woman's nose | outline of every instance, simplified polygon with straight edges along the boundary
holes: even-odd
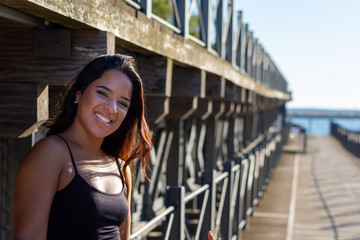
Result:
[[[112,100],[108,102],[105,105],[106,112],[107,111],[110,113],[116,113],[117,111],[117,102],[114,100]]]

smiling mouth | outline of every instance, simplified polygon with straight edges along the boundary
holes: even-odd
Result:
[[[97,113],[95,113],[96,116],[100,121],[105,123],[108,124],[110,123],[110,120],[101,115]]]

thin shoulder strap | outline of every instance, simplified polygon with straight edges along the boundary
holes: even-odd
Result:
[[[115,156],[114,157],[116,162],[120,173],[123,184],[125,187],[125,181],[122,170],[122,167],[121,167],[119,159]]]
[[[77,170],[75,162],[73,156],[72,152],[68,143],[63,137],[59,135],[54,135],[57,136],[63,140],[66,144],[68,148],[71,158],[73,166],[74,166],[75,171],[76,175],[78,173]]]

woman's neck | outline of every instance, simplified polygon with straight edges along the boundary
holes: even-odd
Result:
[[[98,155],[104,153],[101,149],[102,141],[103,143],[104,138],[97,138],[92,135],[87,133],[84,129],[77,127],[75,121],[69,128],[62,133],[67,140],[72,142],[73,144],[82,149],[87,149],[85,150],[94,154],[94,155]]]

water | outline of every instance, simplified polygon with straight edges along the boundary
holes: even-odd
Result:
[[[288,117],[285,119],[289,122],[291,122],[301,126],[305,128],[308,135],[329,135],[330,133],[330,122],[332,121],[338,124],[344,128],[348,130],[355,131],[360,131],[360,118],[317,118],[297,117]]]

